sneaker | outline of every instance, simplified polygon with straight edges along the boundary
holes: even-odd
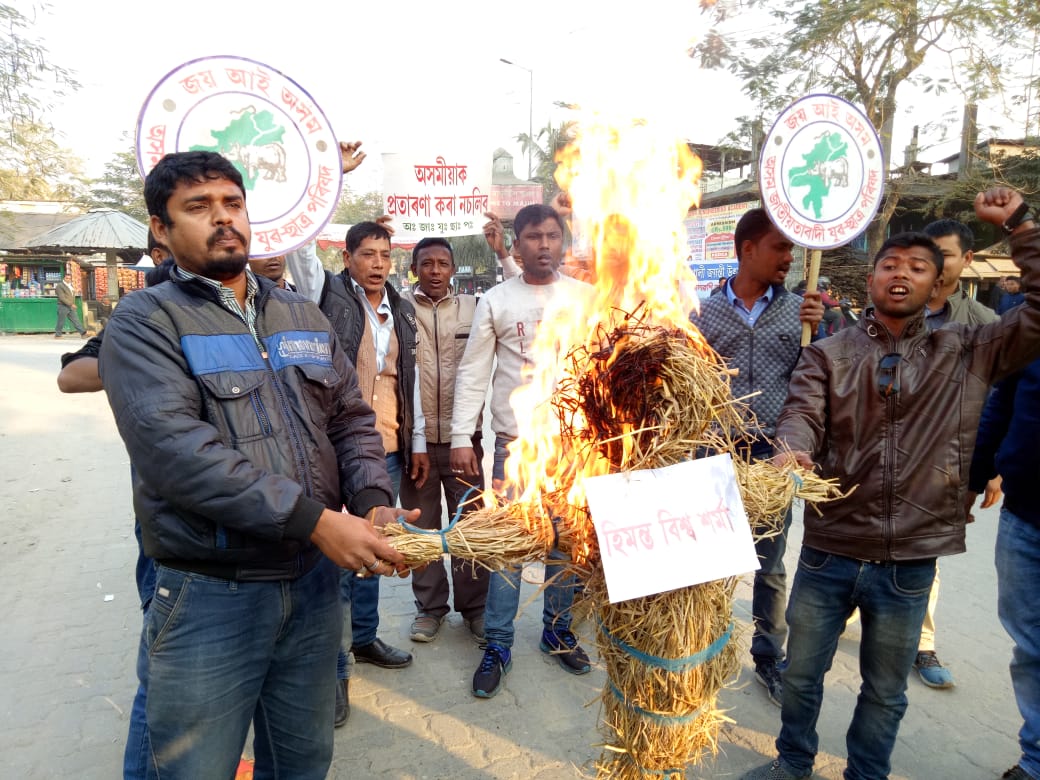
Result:
[[[485,638],[484,631],[485,620],[483,615],[480,615],[472,619],[465,619],[464,621],[465,625],[469,630],[473,636],[478,642],[482,642]]]
[[[473,695],[480,698],[490,698],[497,694],[504,676],[511,669],[511,655],[509,649],[493,643],[489,643],[486,648],[480,665],[473,678],[472,689]]]
[[[1033,776],[1029,775],[1020,765],[1016,764],[1001,776],[1001,780],[1034,780]]]
[[[768,696],[771,702],[778,707],[782,706],[783,685],[779,668],[776,659],[755,660],[755,676],[758,682],[766,688]]]
[[[412,641],[427,643],[432,641],[436,638],[444,618],[443,616],[439,617],[426,613],[419,613],[413,621],[410,630],[410,637]]]
[[[544,629],[539,647],[543,652],[554,655],[563,669],[574,674],[584,674],[590,671],[589,659],[584,650],[580,647],[574,634],[570,630],[560,631]]]
[[[764,765],[751,770],[742,776],[740,780],[800,780],[811,777],[811,773],[806,775],[794,775],[784,769],[778,760],[775,760],[769,764]]]
[[[934,651],[920,651],[917,655],[913,667],[918,673],[923,683],[929,687],[939,689],[946,689],[954,687],[955,683],[949,670],[940,663]]]

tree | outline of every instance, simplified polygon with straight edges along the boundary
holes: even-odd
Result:
[[[973,203],[977,193],[993,186],[1007,186],[1022,193],[1027,202],[1035,202],[1040,188],[1040,138],[1027,138],[1027,145],[1020,154],[1007,155],[1002,152],[976,157],[970,169],[934,192],[920,208],[915,210],[927,220],[950,217],[969,223],[980,232],[976,237],[976,247],[989,245],[1004,238],[998,230],[987,223],[980,224],[975,216]]]
[[[549,202],[559,191],[554,176],[557,165],[556,158],[558,153],[574,140],[576,128],[574,121],[568,121],[554,127],[551,122],[538,131],[533,140],[527,133],[521,133],[515,137],[521,144],[522,152],[526,155],[530,149],[535,165],[533,180],[542,183],[545,203]]]
[[[50,10],[48,5],[41,3],[30,6],[31,19],[12,5],[0,4],[0,87],[0,129],[0,197],[8,199],[68,199],[79,190],[78,161],[58,144],[53,128],[42,119],[47,109],[68,89],[79,87],[69,71],[51,62],[49,53],[40,43],[26,36],[35,24],[36,14]]]
[[[8,132],[0,135],[0,200],[75,200],[81,194],[83,186],[80,161],[69,151],[60,147],[55,139],[53,130],[49,126],[35,122],[14,122],[9,125]]]
[[[104,174],[101,178],[92,182],[84,204],[89,208],[111,208],[121,211],[142,222],[147,223],[149,219],[143,196],[143,181],[140,175],[135,150],[131,148],[118,153],[106,164]]]
[[[79,85],[69,71],[51,62],[49,53],[45,47],[25,35],[35,24],[36,15],[50,10],[47,3],[38,3],[31,6],[32,19],[11,5],[0,4],[0,58],[5,66],[0,69],[0,110],[10,128],[38,122],[41,114],[63,95],[65,89],[76,89]]]
[[[813,92],[830,92],[861,106],[879,134],[885,160],[891,161],[891,137],[899,86],[912,81],[937,94],[956,87],[966,100],[976,100],[1001,87],[1000,72],[1011,50],[999,44],[1012,42],[1021,20],[1036,20],[1035,12],[1017,20],[1010,16],[1012,0],[815,0],[791,6],[782,0],[748,0],[747,6],[766,9],[773,22],[762,36],[753,36],[739,47],[725,33],[714,30],[690,53],[706,67],[725,67],[742,79],[745,93],[755,101],[763,117],[774,116],[795,98]],[[886,188],[886,196],[877,218],[868,230],[868,246],[873,252],[881,243],[899,199],[898,179]],[[929,78],[920,71],[927,61],[942,57],[958,64],[949,78]],[[720,4],[710,11],[721,24],[733,10],[733,5]]]
[[[382,194],[374,191],[357,195],[351,191],[349,187],[344,185],[339,202],[333,216],[332,222],[352,225],[364,221],[373,221],[385,212]]]

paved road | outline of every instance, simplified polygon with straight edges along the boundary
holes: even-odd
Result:
[[[7,778],[117,778],[135,681],[133,669],[140,618],[132,571],[136,553],[129,494],[129,464],[103,395],[62,396],[54,384],[60,353],[79,347],[78,339],[43,336],[0,336],[0,511],[4,519],[0,545],[0,659],[0,776]],[[558,779],[583,777],[598,752],[598,696],[605,678],[601,667],[581,678],[568,675],[538,651],[540,603],[528,604],[519,620],[514,665],[503,691],[493,700],[477,700],[469,694],[470,679],[481,653],[455,615],[432,645],[413,645],[406,636],[413,609],[408,582],[384,580],[380,636],[415,653],[414,666],[397,672],[360,665],[351,689],[353,711],[348,725],[337,732],[332,778]],[[1011,644],[997,622],[992,554],[997,513],[986,510],[969,530],[969,553],[942,560],[943,594],[938,612],[940,657],[953,669],[958,685],[951,691],[933,691],[911,679],[910,703],[893,759],[893,778],[994,778],[1016,761],[1018,719],[1007,672]],[[719,759],[688,770],[688,778],[733,778],[771,757],[780,715],[753,678],[747,656],[740,677],[721,700],[735,722],[721,734]],[[853,627],[842,641],[827,683],[817,777],[840,778],[845,731],[854,705],[859,628]],[[750,589],[743,584],[734,610],[746,622],[750,608]],[[796,524],[787,561],[792,564],[800,531]],[[522,603],[528,603],[535,589],[525,584]]]

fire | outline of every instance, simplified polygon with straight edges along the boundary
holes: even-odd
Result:
[[[548,503],[552,514],[585,505],[583,479],[616,470],[616,465],[592,449],[580,449],[575,433],[588,430],[589,422],[577,408],[561,414],[549,403],[559,382],[577,382],[590,365],[589,356],[601,350],[610,332],[629,314],[638,312],[643,322],[684,332],[699,345],[705,344],[687,316],[696,305],[695,280],[686,263],[687,243],[683,221],[691,205],[698,204],[701,161],[686,144],[643,121],[618,124],[597,117],[580,124],[575,142],[558,155],[557,181],[572,200],[575,255],[587,254],[596,279],[587,296],[577,300],[558,296],[545,314],[534,341],[527,380],[510,398],[520,425],[520,437],[511,445],[506,481],[519,489],[518,501],[540,507]],[[631,425],[615,444],[623,449],[631,446]],[[609,370],[609,358],[600,370]]]

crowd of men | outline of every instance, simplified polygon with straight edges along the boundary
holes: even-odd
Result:
[[[509,277],[477,300],[453,290],[454,259],[450,240],[426,237],[412,251],[413,287],[401,294],[389,283],[391,231],[384,221],[358,223],[347,232],[342,273],[327,272],[310,246],[282,258],[249,260],[250,226],[243,179],[231,162],[211,152],[185,152],[163,157],[144,182],[154,257],[164,272],[120,303],[104,331],[64,362],[58,385],[66,392],[105,390],[131,459],[136,526],[141,545],[138,578],[144,617],[124,777],[230,777],[253,726],[256,777],[324,778],[332,760],[333,731],[349,719],[349,675],[354,660],[394,669],[412,664],[412,655],[379,639],[379,578],[410,573],[377,528],[400,519],[430,530],[440,529],[444,502],[451,517],[467,510],[467,492],[484,487],[481,417],[490,382],[494,490],[507,490],[505,464],[519,427],[510,402],[548,302],[589,295],[589,284],[563,271],[565,218],[554,208],[533,203],[516,214],[510,258],[501,222],[492,214],[484,234]],[[1040,567],[1037,436],[1040,432],[1040,229],[1019,193],[997,187],[976,198],[976,217],[1004,229],[1023,277],[1015,301],[999,316],[971,299],[958,283],[974,240],[967,226],[947,220],[884,241],[867,279],[871,303],[854,326],[826,335],[821,294],[787,291],[793,245],[759,208],[746,213],[734,231],[738,270],[690,317],[733,370],[734,395],[751,397],[754,424],[741,444],[752,457],[796,462],[857,491],[804,516],[804,539],[789,598],[783,561],[790,511],[781,534],[757,544],[752,651],[756,677],[782,713],[776,760],[744,775],[752,780],[804,779],[812,774],[824,680],[846,622],[859,613],[861,689],[847,737],[847,780],[887,777],[912,670],[935,689],[954,685],[935,652],[936,559],[965,550],[965,525],[978,492],[990,506],[1006,491],[997,548],[1000,619],[1016,643],[1011,675],[1023,718],[1021,759],[1004,777],[1040,779],[1040,639],[1027,588]],[[470,686],[475,697],[494,697],[510,670],[520,572],[487,573],[464,560],[411,572],[416,611],[408,636],[415,642],[433,642],[452,606],[484,650]],[[553,574],[567,559],[554,550],[544,593],[542,649],[573,675],[589,672],[590,661],[571,628],[574,577]],[[340,144],[347,173],[365,158],[355,144]],[[817,336],[801,348],[803,323]]]

